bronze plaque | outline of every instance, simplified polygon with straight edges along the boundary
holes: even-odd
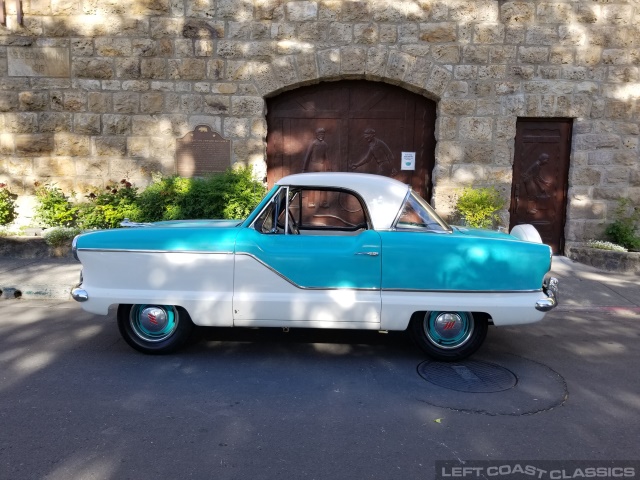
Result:
[[[176,158],[177,172],[179,176],[185,177],[204,176],[213,173],[225,172],[231,165],[231,141],[223,138],[220,134],[214,131],[208,125],[199,125],[191,132],[187,133],[184,137],[177,140]]]

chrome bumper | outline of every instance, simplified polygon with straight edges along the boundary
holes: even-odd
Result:
[[[547,312],[551,310],[557,306],[559,299],[559,283],[556,277],[550,277],[543,286],[543,291],[547,297],[536,302],[535,308],[540,311]]]
[[[71,295],[74,300],[78,302],[84,302],[88,300],[89,299],[88,292],[82,288],[76,287],[71,290]]]

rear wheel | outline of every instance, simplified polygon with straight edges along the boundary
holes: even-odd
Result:
[[[162,354],[171,352],[183,345],[188,338],[193,328],[193,324],[188,314],[183,308],[169,305],[137,304],[133,305],[123,304],[118,307],[118,327],[123,338],[133,348],[141,352],[149,354]]]
[[[483,343],[487,333],[487,320],[484,315],[470,312],[436,311],[429,312],[419,312],[414,315],[411,322],[411,330],[413,338],[421,349],[432,358],[443,361],[455,361],[463,359],[474,353]]]

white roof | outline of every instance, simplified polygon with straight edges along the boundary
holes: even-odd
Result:
[[[360,195],[366,203],[370,214],[374,229],[379,230],[390,229],[396,217],[409,190],[409,186],[394,179],[378,175],[358,173],[326,172],[319,173],[305,173],[290,175],[282,178],[275,184],[288,186],[325,187],[336,187],[354,191]]]

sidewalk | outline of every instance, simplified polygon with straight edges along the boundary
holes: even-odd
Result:
[[[600,308],[608,308],[628,310],[632,312],[640,312],[640,275],[618,274],[603,271],[573,261],[565,257],[554,257],[552,272],[560,281],[560,303],[557,310],[572,310]],[[19,259],[0,256],[0,282],[1,298],[11,300],[18,298],[27,299],[50,299],[71,300],[70,291],[79,281],[81,267],[80,263],[71,258]]]

